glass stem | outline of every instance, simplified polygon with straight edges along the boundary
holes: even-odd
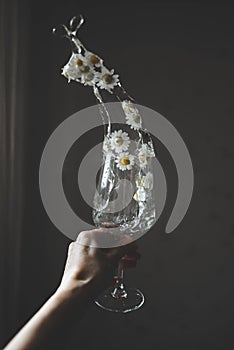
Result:
[[[124,271],[123,267],[123,263],[121,262],[119,262],[117,271],[117,275],[115,277],[114,275],[115,283],[114,288],[112,292],[111,293],[112,297],[116,298],[117,299],[123,298],[127,298],[127,292],[125,288],[125,286],[123,282]]]

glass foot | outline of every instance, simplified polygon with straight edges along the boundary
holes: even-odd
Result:
[[[116,288],[110,287],[104,291],[97,299],[95,302],[98,306],[104,309],[109,311],[121,313],[125,313],[133,311],[139,309],[144,303],[144,296],[140,290],[138,289],[128,288],[126,292],[126,290],[122,290],[122,291]]]

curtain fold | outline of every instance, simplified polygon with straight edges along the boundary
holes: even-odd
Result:
[[[0,216],[0,282],[0,345],[2,347],[18,326],[17,322],[18,318],[20,268],[21,262],[20,260],[21,252],[22,225],[24,204],[23,192],[24,188],[24,128],[26,109],[25,101],[27,80],[27,28],[28,22],[27,17],[27,5],[25,1],[11,0],[1,0],[0,3]]]

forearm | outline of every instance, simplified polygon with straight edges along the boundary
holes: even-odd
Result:
[[[11,341],[5,348],[4,350],[32,350],[60,348],[64,348],[62,343],[71,330],[72,327],[82,314],[84,310],[88,305],[90,301],[89,293],[86,293],[86,287],[79,287],[76,291],[68,292],[58,290],[55,294],[51,296],[48,300],[32,318]]]
[[[122,247],[118,248],[99,250],[96,246],[95,242],[96,236],[105,236],[111,234],[102,229],[98,229],[90,231],[84,231],[78,236],[83,238],[82,245],[78,240],[69,244],[68,255],[63,276],[60,285],[58,289],[32,318],[11,341],[3,350],[35,350],[68,349],[67,343],[64,343],[72,333],[77,322],[83,315],[88,306],[107,284],[111,282],[115,266],[123,254],[124,249]]]

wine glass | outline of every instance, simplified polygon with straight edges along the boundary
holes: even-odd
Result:
[[[140,131],[140,140],[138,137],[138,142],[131,141],[128,145],[128,153],[116,153],[111,151],[111,143],[113,143],[113,135],[117,135],[117,142],[122,142],[118,137],[124,134],[118,130],[113,132],[109,137],[105,137],[103,144],[103,163],[99,172],[93,204],[93,221],[97,227],[106,227],[121,236],[128,234],[135,241],[152,227],[156,220],[156,215],[155,202],[153,192],[153,181],[152,160],[154,152],[150,136],[148,132]],[[123,279],[124,266],[132,256],[125,256],[119,262],[116,276],[114,276],[114,285],[105,290],[95,301],[97,305],[106,310],[116,312],[125,313],[136,310],[142,306],[144,302],[144,295],[140,290],[126,286]]]
[[[70,81],[75,81],[92,88],[97,101],[101,118],[104,126],[107,120],[107,133],[104,138],[103,147],[103,163],[100,170],[97,183],[92,212],[94,224],[98,227],[105,227],[113,231],[120,237],[127,234],[135,241],[152,227],[156,220],[155,199],[153,193],[153,182],[152,159],[155,155],[152,141],[149,132],[142,128],[142,119],[140,113],[133,100],[128,94],[120,82],[119,75],[114,73],[114,69],[107,69],[102,58],[85,48],[78,36],[79,30],[84,21],[83,16],[78,16],[71,19],[68,26],[62,25],[52,31],[69,39],[72,47],[72,55],[62,70],[62,75]],[[121,258],[117,274],[114,279],[115,283],[113,287],[105,291],[96,301],[97,305],[107,310],[118,312],[127,312],[138,309],[144,302],[144,297],[140,290],[126,287],[123,281],[123,269],[125,262]],[[125,121],[125,126],[113,131],[108,106],[104,103],[110,100],[116,102],[121,111]],[[111,114],[116,115],[113,109]]]

